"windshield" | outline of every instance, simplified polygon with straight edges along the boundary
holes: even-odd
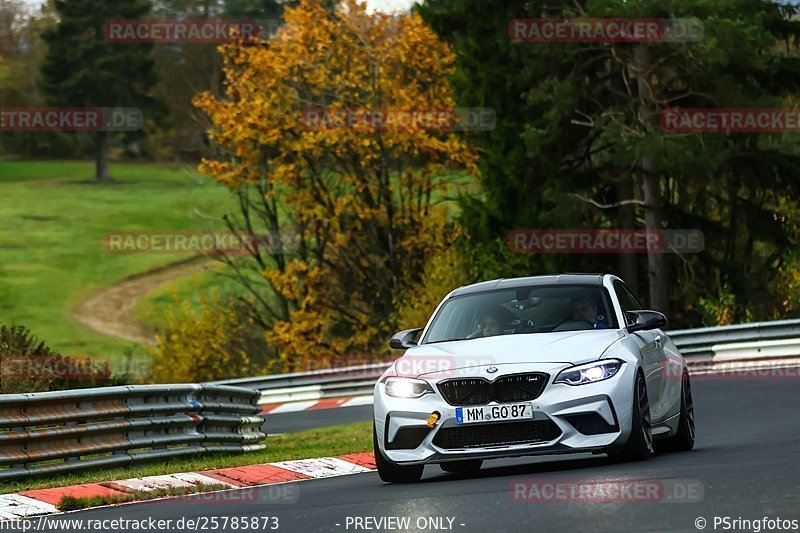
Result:
[[[444,303],[434,318],[422,344],[469,339],[491,336],[527,333],[540,333],[617,328],[617,324],[607,291],[601,286],[570,285],[541,287],[533,286],[488,291],[453,297]]]

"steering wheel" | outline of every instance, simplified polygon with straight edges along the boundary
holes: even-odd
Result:
[[[513,326],[513,333],[535,333],[535,326],[532,320],[525,320],[515,319],[510,322],[510,325]]]

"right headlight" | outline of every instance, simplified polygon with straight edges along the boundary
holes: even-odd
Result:
[[[598,382],[612,377],[617,373],[624,363],[623,361],[616,359],[606,359],[587,364],[577,366],[566,369],[559,373],[554,382],[555,383],[563,383],[569,385],[579,385]]]
[[[434,393],[433,389],[426,381],[414,378],[398,377],[389,377],[384,380],[386,392],[389,396],[401,398],[417,398],[429,393]]]

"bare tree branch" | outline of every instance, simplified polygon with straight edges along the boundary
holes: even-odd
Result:
[[[635,205],[646,206],[645,202],[641,200],[637,199],[632,199],[622,200],[609,204],[604,204],[597,201],[593,199],[577,193],[571,193],[570,195],[583,201],[601,209],[610,209],[626,205]]]

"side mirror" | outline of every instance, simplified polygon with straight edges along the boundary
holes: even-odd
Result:
[[[404,330],[392,336],[389,345],[391,349],[407,349],[417,345],[416,339],[418,335],[424,328],[416,328],[412,329]]]
[[[665,327],[667,324],[667,319],[665,315],[659,312],[651,310],[638,310],[636,311],[629,311],[625,312],[626,317],[629,321],[629,325],[626,328],[628,332],[651,330]]]

